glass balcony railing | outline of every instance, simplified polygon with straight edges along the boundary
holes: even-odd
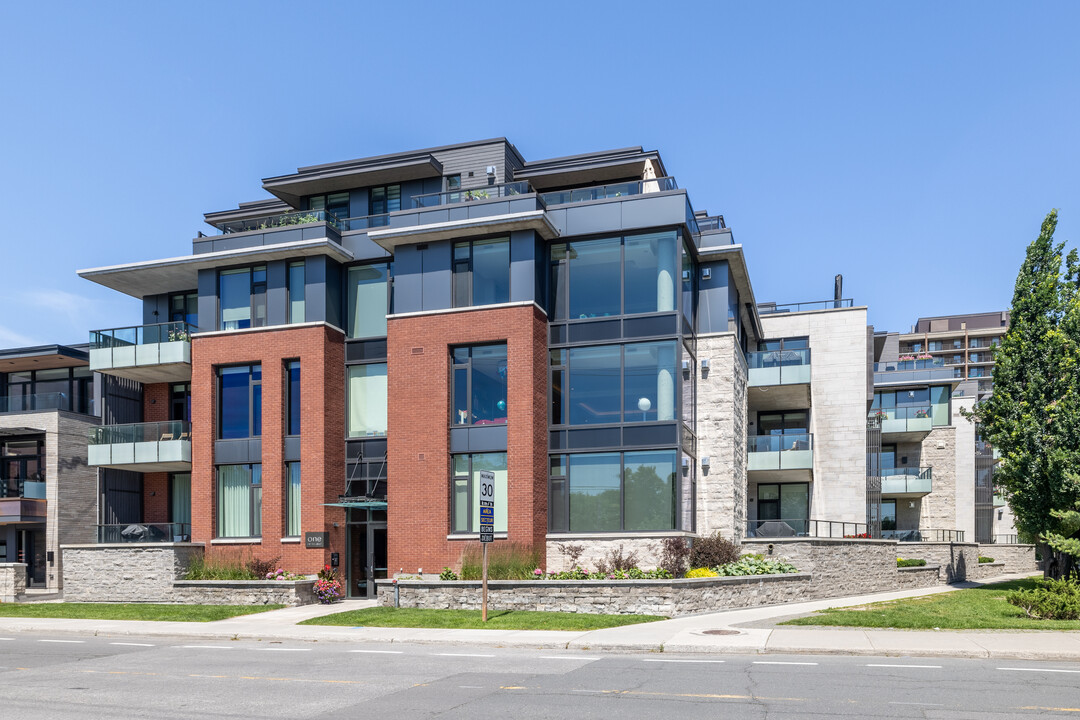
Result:
[[[813,435],[809,433],[800,434],[748,436],[748,471],[767,470],[809,470],[813,468]]]
[[[874,419],[881,421],[881,432],[885,434],[889,433],[922,432],[929,433],[933,428],[932,413],[932,405],[878,409],[871,411],[869,418]]]
[[[882,486],[881,491],[882,495],[909,494],[929,494],[932,490],[932,468],[882,468]]]
[[[129,543],[157,543],[190,542],[191,536],[191,526],[187,523],[125,523],[123,524],[103,524],[97,526],[97,543],[102,544]]]
[[[541,198],[544,203],[549,206],[623,197],[678,189],[677,183],[673,177],[660,177],[660,178],[564,190],[542,193]]]
[[[708,232],[726,229],[726,225],[723,216],[719,215],[720,216],[712,216],[696,218],[697,225],[700,232]]]
[[[90,350],[119,348],[173,342],[189,342],[195,327],[185,322],[174,322],[91,331],[90,336]]]
[[[46,482],[39,475],[28,478],[16,478],[0,479],[0,498],[45,499]]]
[[[804,311],[833,309],[853,307],[853,299],[847,297],[847,299],[816,301],[784,304],[768,303],[758,303],[757,308],[760,315],[779,313],[800,312]]]
[[[389,214],[382,214],[354,217],[341,220],[341,226],[343,231],[369,230],[368,229],[387,227],[389,223]]]
[[[476,188],[460,189],[414,196],[412,200],[413,208],[428,208],[460,203],[493,199],[520,195],[535,192],[526,180],[495,185],[482,186]]]
[[[894,539],[900,542],[964,542],[965,531],[948,529],[923,529],[895,530],[882,528],[882,539]]]
[[[869,538],[867,525],[863,523],[794,518],[782,518],[780,519],[766,519],[750,520],[746,522],[746,537],[770,538],[777,537],[811,537],[834,538]]]
[[[874,363],[874,384],[925,382],[939,380],[951,380],[954,376],[954,368],[945,366],[945,359],[941,357],[935,358],[922,358],[902,359],[895,361]]]
[[[805,384],[810,382],[811,370],[811,354],[809,348],[797,349],[772,350],[746,353],[748,369],[748,381],[750,386],[763,386],[797,384]]]
[[[89,434],[89,444],[94,445],[103,445],[127,443],[136,443],[159,442],[177,440],[185,440],[190,438],[190,424],[182,421],[166,421],[103,426],[92,428]]]
[[[41,393],[37,394],[0,397],[0,413],[31,412],[61,410],[71,412],[82,412],[67,393]]]
[[[244,232],[277,229],[323,222],[340,231],[341,227],[340,220],[332,213],[325,210],[309,210],[275,214],[254,218],[224,222],[219,227],[223,235]]]
[[[166,421],[102,426],[91,429],[89,433],[88,464],[94,466],[121,468],[132,466],[141,466],[140,471],[185,471],[190,467],[191,455],[190,423],[178,421]]]

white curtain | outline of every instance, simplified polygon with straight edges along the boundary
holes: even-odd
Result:
[[[261,534],[261,523],[258,515],[261,511],[261,484],[257,489],[253,486],[256,481],[261,482],[261,466],[235,465],[223,465],[218,468],[219,496],[219,537],[242,537],[257,536]],[[252,514],[253,510],[257,513],[253,523]],[[257,497],[252,496],[258,490]]]
[[[290,537],[299,537],[301,533],[301,464],[297,462],[288,463],[287,515],[286,535]]]
[[[191,474],[175,474],[172,480],[172,494],[171,498],[172,512],[171,523],[191,524]]]
[[[385,435],[387,430],[387,409],[388,405],[387,384],[387,366],[383,364],[351,366],[348,371],[348,437],[377,436]]]

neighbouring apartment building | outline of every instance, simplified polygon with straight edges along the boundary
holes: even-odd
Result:
[[[757,304],[744,255],[721,216],[695,211],[688,193],[669,175],[658,152],[633,148],[530,161],[503,138],[312,166],[262,181],[271,197],[205,215],[216,234],[200,234],[181,255],[80,271],[80,276],[143,301],[140,324],[91,333],[89,367],[133,390],[92,435],[88,461],[101,469],[102,532],[124,533],[136,520],[151,539],[204,543],[207,552],[282,557],[282,566],[307,573],[327,563],[343,569],[351,596],[370,594],[378,577],[459,566],[463,548],[479,536],[479,472],[496,477],[496,538],[538,547],[551,570],[564,566],[563,543],[584,544],[586,564],[619,543],[639,551],[648,565],[662,538],[722,532],[734,538],[775,534],[855,535],[866,532],[880,498],[867,462],[867,413],[913,403],[885,395],[871,364],[882,356],[864,308],[842,298],[802,305]],[[923,382],[934,417],[928,428],[881,429],[907,465],[918,466],[973,440],[959,424],[951,372],[940,391]],[[967,499],[917,510],[921,527],[966,528]]]

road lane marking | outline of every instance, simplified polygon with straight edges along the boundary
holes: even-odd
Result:
[[[925,665],[903,664],[867,664],[866,667],[895,668],[915,668],[938,669],[943,667],[939,665]]]
[[[12,641],[15,639],[13,638],[2,637],[1,639],[0,637],[0,641]]]
[[[677,663],[723,663],[726,661],[720,660],[677,659],[655,658],[648,658],[641,661],[646,662],[654,662]]]
[[[477,686],[459,685],[459,688],[468,689],[483,689],[483,686]]]
[[[889,702],[889,704],[898,705],[925,706],[935,706],[944,707],[944,704],[934,703],[912,702]]]
[[[815,666],[819,664],[816,662],[803,662],[781,661],[753,661],[752,664],[773,665],[794,665]]]
[[[110,645],[123,646],[150,647],[154,647],[154,644],[144,643],[120,642],[111,642]]]
[[[1037,706],[1028,706],[1019,708],[1017,709],[1030,710],[1035,710],[1059,712],[1080,712],[1080,708],[1049,707]]]
[[[273,651],[296,652],[307,652],[312,650],[309,648],[281,648],[269,647],[267,648],[260,648],[261,651]]]
[[[193,645],[181,645],[180,648],[185,649],[232,649],[232,646],[215,646]]]
[[[1028,668],[1008,667],[996,668],[1003,671],[1015,671],[1038,672],[1063,673],[1080,673],[1080,670],[1079,670],[1044,668]]]
[[[354,653],[379,654],[402,654],[404,651],[382,650],[350,650],[347,652]]]
[[[490,654],[477,654],[455,653],[432,653],[432,655],[438,656],[461,657],[486,658],[493,658],[497,656]]]
[[[568,660],[591,661],[600,660],[600,657],[586,656],[540,656],[539,659],[562,660]]]
[[[38,642],[49,643],[72,643],[79,644],[86,642],[83,640],[73,640],[51,639],[39,639]]]

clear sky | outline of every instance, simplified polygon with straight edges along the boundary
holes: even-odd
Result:
[[[88,330],[139,323],[138,302],[76,277],[75,269],[188,254],[205,212],[264,197],[259,180],[306,165],[504,135],[530,160],[638,144],[658,151],[697,209],[723,214],[745,251],[758,301],[790,302],[831,297],[833,274],[843,273],[845,294],[867,306],[877,329],[906,330],[918,316],[1006,309],[1023,252],[1050,207],[1062,211],[1058,237],[1074,247],[1080,222],[1080,3],[917,2],[590,3],[391,3],[388,11],[367,2],[3,3],[0,9],[0,194],[7,208],[0,230],[0,346],[87,342]]]

